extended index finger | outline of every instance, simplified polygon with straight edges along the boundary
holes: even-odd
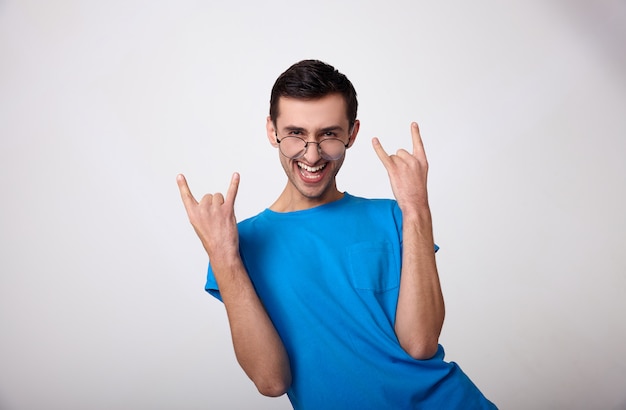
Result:
[[[240,177],[239,173],[235,172],[232,176],[230,185],[227,192],[225,202],[232,206],[234,206],[235,199],[237,195],[240,178]]]
[[[382,146],[378,138],[374,137],[373,139],[372,137],[372,144],[375,151],[377,155],[383,164],[386,168],[391,161],[391,159],[387,153]]]
[[[413,156],[425,158],[425,151],[418,124],[416,122],[412,122],[411,126],[411,130],[413,146]]]
[[[186,179],[183,174],[179,174],[176,179],[178,187],[180,192],[181,198],[186,209],[188,209],[192,206],[197,205],[198,203],[192,194],[188,186]]]

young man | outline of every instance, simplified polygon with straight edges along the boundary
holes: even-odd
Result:
[[[274,397],[287,393],[295,409],[495,409],[455,363],[445,363],[443,348],[437,343],[444,319],[444,304],[437,272],[431,218],[427,195],[427,162],[417,123],[411,123],[412,151],[401,150],[389,156],[375,137],[372,146],[388,172],[395,200],[375,200],[359,198],[338,190],[335,179],[349,147],[355,142],[359,129],[356,92],[348,79],[332,67],[314,59],[294,64],[278,78],[272,90],[266,127],[269,143],[276,149],[288,182],[277,200],[260,214],[237,224],[233,211],[240,178],[236,172],[225,197],[219,193],[204,196],[200,202],[195,201],[182,174],[176,178],[188,216],[210,259],[206,290],[225,304],[237,360],[262,394]]]

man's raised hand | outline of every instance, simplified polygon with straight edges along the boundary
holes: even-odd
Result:
[[[411,130],[413,149],[411,154],[404,149],[400,149],[393,155],[388,155],[377,138],[372,139],[374,150],[386,169],[390,179],[392,190],[400,208],[404,213],[413,212],[417,212],[424,209],[428,210],[427,183],[428,164],[424,148],[417,123],[413,122],[411,125]]]
[[[236,219],[234,212],[234,204],[238,190],[240,178],[239,173],[234,173],[225,198],[221,193],[204,195],[199,202],[195,199],[190,190],[183,174],[177,175],[177,182],[183,203],[190,221],[214,265],[221,258],[239,257],[239,242]]]

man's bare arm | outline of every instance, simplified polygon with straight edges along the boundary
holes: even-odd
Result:
[[[177,182],[184,205],[190,220],[208,255],[227,312],[235,354],[240,365],[262,394],[269,396],[279,396],[285,393],[291,384],[291,375],[288,357],[283,344],[253,286],[239,254],[239,239],[234,209],[234,205],[239,183],[239,175],[234,173],[226,197],[219,193],[205,195],[199,203],[193,196],[183,175],[177,175]]]
[[[445,308],[435,260],[431,215],[428,202],[427,189],[427,179],[428,165],[417,123],[411,123],[411,130],[413,145],[413,153],[401,149],[394,155],[388,155],[377,138],[373,138],[374,149],[388,172],[393,192],[403,215],[403,255],[399,295],[396,313],[395,332],[402,347],[415,359],[428,359],[436,353],[438,346],[438,341],[445,315]]]

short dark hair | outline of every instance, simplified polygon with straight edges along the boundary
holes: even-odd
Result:
[[[346,104],[346,114],[351,128],[356,121],[358,104],[355,90],[349,79],[332,66],[321,61],[309,59],[295,63],[278,77],[271,91],[270,106],[270,118],[275,125],[278,114],[278,105],[280,97],[284,97],[307,100],[318,99],[330,94],[337,93],[343,96]]]

